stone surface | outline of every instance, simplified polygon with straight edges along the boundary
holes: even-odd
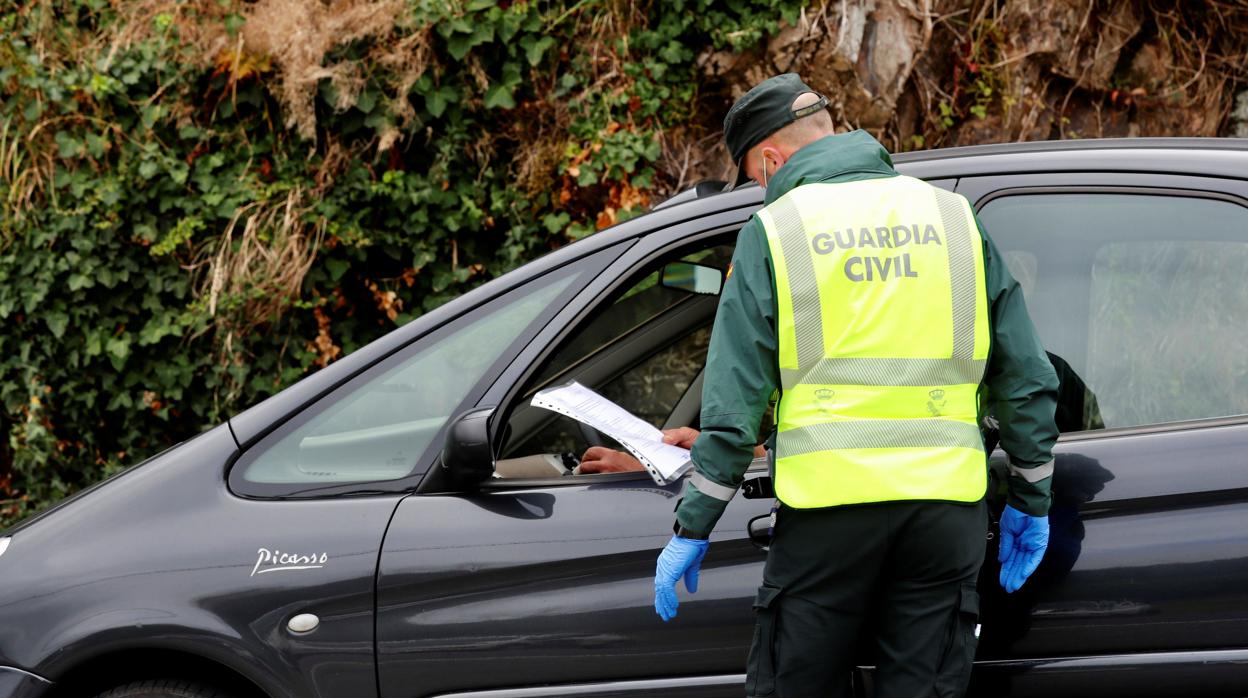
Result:
[[[1241,138],[1248,138],[1248,89],[1242,91],[1237,95],[1234,107],[1230,117],[1230,136]]]
[[[842,2],[829,2],[806,10],[797,25],[785,28],[767,40],[759,56],[721,51],[700,55],[698,63],[707,74],[724,78],[734,99],[767,76],[786,71],[799,71],[811,86],[829,97],[834,116],[840,121],[866,128],[881,127],[887,123],[908,80],[918,56],[926,49],[930,30],[924,26],[930,3],[922,0],[846,0]]]
[[[794,70],[829,98],[830,110],[838,129],[865,128],[893,150],[1027,140],[1135,136],[1248,136],[1248,94],[1244,82],[1247,69],[1228,59],[1244,42],[1235,38],[1248,20],[1248,10],[1214,17],[1195,16],[1180,30],[1173,24],[1182,16],[1172,7],[1136,1],[1082,0],[1001,0],[995,4],[956,0],[815,0],[794,26],[785,27],[748,53],[708,52],[699,58],[699,66],[720,85],[727,104],[766,76]],[[733,170],[720,144],[707,140],[692,159],[690,179],[727,177]]]

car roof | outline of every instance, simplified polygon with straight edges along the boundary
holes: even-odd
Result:
[[[893,156],[894,164],[906,174],[927,179],[1015,173],[1031,173],[1062,171],[1093,171],[1156,172],[1242,178],[1248,170],[1248,139],[1232,138],[1116,138],[1112,139],[1085,139],[992,144],[908,152]]]
[[[1248,138],[1153,137],[1129,138],[1076,139],[985,144],[904,152],[893,156],[894,162],[911,162],[924,160],[1028,152],[1057,152],[1111,149],[1115,150],[1132,149],[1171,150],[1182,149],[1221,150],[1248,150]]]
[[[903,174],[929,180],[991,175],[1060,172],[1122,172],[1163,173],[1248,179],[1248,138],[1151,137],[1133,138],[1080,139],[987,144],[906,152],[891,155],[895,166]],[[738,195],[733,198],[711,191],[701,183],[679,193],[654,207],[652,211],[682,209],[691,210],[695,203],[714,198],[726,208],[762,200],[762,189],[751,182],[726,193]]]

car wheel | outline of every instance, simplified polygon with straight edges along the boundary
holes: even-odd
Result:
[[[149,680],[134,682],[113,688],[97,695],[96,698],[233,698],[232,694],[205,684],[190,681],[167,679]]]

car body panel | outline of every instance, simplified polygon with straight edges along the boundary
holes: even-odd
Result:
[[[235,498],[223,487],[224,468],[237,447],[224,425],[202,435],[161,458],[154,459],[61,510],[16,531],[0,566],[0,618],[0,658],[57,682],[87,660],[114,652],[142,649],[176,650],[211,659],[234,669],[273,696],[374,696],[373,588],[378,546],[399,496],[275,502]],[[326,557],[323,565],[306,569],[273,569],[279,565],[257,564],[260,549]],[[284,627],[292,615],[313,612],[321,617],[320,627],[304,638],[292,634]]]
[[[485,688],[514,688],[545,684],[645,680],[669,677],[736,675],[740,672],[752,630],[751,602],[766,555],[749,541],[745,524],[770,510],[771,501],[734,498],[716,530],[697,595],[683,596],[678,618],[667,624],[658,621],[653,608],[653,558],[671,536],[670,520],[682,483],[659,487],[650,481],[614,475],[593,484],[493,489],[463,496],[416,496],[403,500],[387,536],[378,583],[378,651],[382,696],[399,698]]]
[[[1161,651],[1248,647],[1248,548],[1238,527],[1229,522],[1248,518],[1248,468],[1243,467],[1241,454],[1248,423],[1139,434],[1112,435],[1059,443],[1056,452],[1050,545],[1041,566],[1020,592],[1006,596],[990,578],[981,580],[983,633],[978,656],[983,659],[1110,655],[1133,651]]]

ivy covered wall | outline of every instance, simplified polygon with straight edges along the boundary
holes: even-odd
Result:
[[[548,250],[644,210],[658,189],[676,185],[661,168],[666,134],[709,105],[694,76],[697,50],[747,48],[797,16],[797,3],[785,0],[612,2],[405,1],[38,0],[0,16],[0,447],[0,523],[7,523],[212,425],[457,294]]]

